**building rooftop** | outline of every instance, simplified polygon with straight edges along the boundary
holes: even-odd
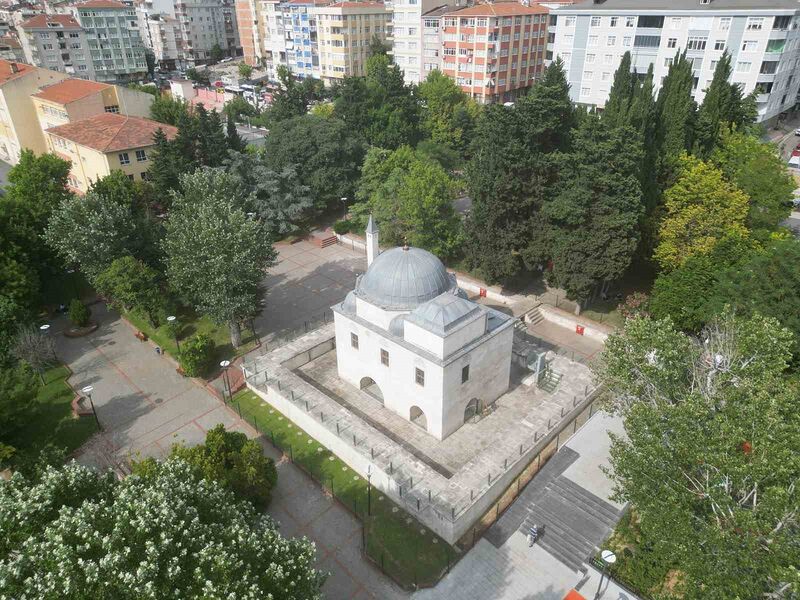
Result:
[[[36,67],[23,63],[11,62],[3,60],[0,60],[0,85],[4,84],[19,77],[36,70]]]
[[[457,16],[507,16],[537,14],[546,14],[550,11],[545,7],[536,5],[526,6],[517,2],[498,2],[489,4],[477,4],[473,6],[459,9],[457,7],[445,14]]]
[[[592,0],[580,0],[572,6],[565,7],[558,11],[584,10],[597,11],[620,10],[629,10],[640,12],[655,10],[672,12],[689,10],[696,11],[743,10],[762,10],[767,12],[787,9],[800,10],[800,3],[796,0],[714,0],[704,5],[698,0],[605,0],[601,3],[596,3]]]
[[[153,144],[153,136],[158,129],[162,129],[166,135],[170,139],[177,135],[177,128],[148,119],[109,113],[99,115],[80,120],[75,122],[50,128],[46,132],[102,152],[110,152],[145,147]]]
[[[4,45],[13,48],[22,48],[19,42],[16,37],[10,36],[2,36],[0,39],[0,45]]]
[[[440,16],[452,11],[453,8],[452,5],[441,5],[423,14],[423,17],[431,17]]]
[[[418,248],[398,247],[383,252],[377,256],[364,275],[359,278],[356,286],[355,295],[374,305],[390,310],[412,310],[422,304],[429,301],[446,292],[456,293],[458,288],[454,278],[448,272],[440,260],[429,252]]]
[[[387,10],[385,5],[383,2],[365,1],[343,1],[332,3],[324,8],[334,8],[353,9],[366,8]]]
[[[116,0],[89,0],[83,3],[75,4],[76,8],[99,8],[122,9],[127,9],[128,7],[124,4]]]
[[[407,316],[406,320],[440,336],[444,336],[459,325],[479,315],[482,311],[480,306],[468,300],[452,294],[443,294],[418,307]]]
[[[21,24],[20,27],[24,29],[36,29],[40,28],[45,29],[57,28],[68,29],[81,29],[80,24],[72,17],[68,15],[54,14],[50,15],[40,14],[32,17]]]
[[[99,92],[112,86],[94,81],[79,79],[67,79],[62,81],[48,86],[32,96],[41,99],[64,105],[69,103]]]

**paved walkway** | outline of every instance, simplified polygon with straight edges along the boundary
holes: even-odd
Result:
[[[193,444],[203,441],[207,430],[220,423],[233,430],[240,430],[255,438],[255,432],[207,390],[193,380],[178,376],[169,360],[156,355],[153,344],[139,342],[133,335],[133,330],[114,313],[107,312],[102,304],[92,306],[94,320],[100,323],[98,331],[84,338],[68,339],[59,334],[65,322],[56,320],[54,327],[58,355],[74,370],[70,382],[77,390],[89,384],[94,387],[92,395],[104,433],[95,436],[76,458],[82,463],[103,468],[140,456],[164,456],[175,441]],[[262,441],[266,453],[275,459],[278,467],[278,483],[268,512],[278,521],[284,534],[290,536],[305,535],[317,544],[319,568],[333,573],[324,586],[325,597],[331,600],[395,600],[409,597],[361,557],[361,523],[330,497],[294,465],[284,460],[269,443]]]
[[[453,569],[436,588],[417,592],[414,596],[415,600],[548,600],[561,600],[573,587],[588,598],[594,598],[600,579],[600,574],[589,566],[583,575],[553,556],[539,543],[529,548],[526,536],[512,525],[513,534],[508,534],[506,514],[517,520],[524,518],[518,509],[529,494],[536,495],[537,489],[547,485],[556,477],[562,477],[616,507],[621,508],[620,504],[610,501],[611,483],[599,467],[608,465],[609,431],[618,433],[622,431],[620,419],[599,412],[551,459],[557,473],[549,473],[546,466],[531,482],[525,492],[489,532]],[[609,581],[603,584],[599,598],[607,600],[636,600],[634,596]],[[494,528],[507,529],[498,533]]]

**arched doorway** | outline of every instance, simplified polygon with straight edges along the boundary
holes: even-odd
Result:
[[[372,378],[368,377],[363,377],[360,382],[360,389],[377,400],[382,404],[384,403],[384,398],[382,393],[376,382]]]
[[[427,431],[427,420],[425,415],[421,408],[417,406],[412,406],[410,410],[410,421],[415,424],[419,426]]]
[[[476,398],[472,398],[468,403],[465,408],[464,413],[464,421],[465,423],[477,415],[480,409],[480,401]]]

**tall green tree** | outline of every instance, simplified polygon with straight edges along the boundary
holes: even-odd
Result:
[[[713,166],[697,158],[685,155],[678,161],[680,166],[675,183],[664,193],[664,205],[666,213],[659,230],[659,242],[653,258],[667,271],[682,265],[689,256],[709,253],[720,240],[728,236],[747,237],[749,233],[745,223],[748,212],[748,198],[743,192],[725,180],[721,172]]]
[[[0,445],[9,441],[9,436],[13,434],[23,425],[36,415],[36,397],[39,390],[39,381],[32,367],[24,362],[8,368],[0,368]]]
[[[763,142],[757,138],[742,131],[725,128],[719,134],[717,145],[711,155],[709,161],[721,170],[727,179],[748,195],[750,201],[747,222],[751,229],[773,231],[789,216],[793,192],[797,185],[795,181],[774,145]]]
[[[264,164],[278,174],[287,168],[295,168],[300,181],[309,187],[315,205],[320,211],[340,204],[341,197],[353,198],[354,193],[365,151],[364,141],[342,121],[334,118],[324,118],[313,115],[306,115],[282,121],[273,126],[264,144]]]
[[[311,78],[298,82],[287,67],[280,65],[277,69],[277,76],[279,83],[279,88],[273,95],[272,103],[266,114],[271,127],[284,120],[305,115],[307,111],[307,106],[321,97],[322,91],[318,84]]]
[[[541,82],[511,107],[489,105],[478,120],[473,156],[466,170],[468,188],[473,201],[471,213],[465,224],[465,253],[468,264],[492,282],[511,279],[524,268],[534,268],[549,258],[546,221],[541,214],[542,205],[549,196],[558,177],[558,162],[556,152],[568,150],[571,130],[575,122],[575,113],[571,100],[562,61],[558,58],[547,69]]]
[[[190,112],[190,106],[188,102],[179,98],[175,98],[168,94],[163,94],[158,96],[151,104],[150,109],[150,118],[159,122],[174,126],[177,126],[182,117],[188,116]]]
[[[226,144],[229,150],[236,152],[244,152],[246,148],[247,144],[238,133],[235,120],[233,116],[229,115],[226,122]]]
[[[674,563],[677,575],[675,593],[686,599],[764,597],[781,589],[790,596],[799,592],[796,566],[800,560],[797,513],[800,502],[800,458],[795,449],[800,430],[796,385],[785,377],[793,336],[773,319],[757,316],[743,320],[726,311],[708,327],[697,341],[675,330],[669,320],[654,321],[639,317],[628,320],[624,330],[610,337],[596,370],[597,381],[606,388],[610,407],[624,418],[625,436],[612,436],[611,473],[618,487],[617,500],[630,501],[639,518],[642,545]]]
[[[166,233],[163,243],[169,283],[182,296],[191,302],[199,312],[229,326],[232,344],[236,349],[241,343],[241,324],[259,311],[260,291],[259,287],[267,268],[275,264],[276,254],[264,223],[256,219],[250,219],[240,207],[249,202],[231,176],[221,170],[205,169],[181,176],[181,192],[173,192],[173,208],[166,223]]]
[[[631,264],[640,238],[639,223],[644,209],[641,187],[638,179],[642,150],[633,129],[627,126],[617,127],[594,116],[588,116],[573,133],[572,152],[565,155],[556,195],[544,204],[544,213],[549,222],[553,269],[550,278],[582,306],[596,291],[619,279]]]
[[[422,104],[422,132],[434,142],[456,150],[463,156],[466,152],[471,142],[477,116],[479,112],[479,106],[467,96],[453,80],[435,68],[418,87],[417,94]]]
[[[657,123],[656,138],[660,159],[660,172],[662,182],[669,181],[677,167],[681,153],[691,151],[694,140],[694,131],[696,116],[696,104],[693,98],[693,67],[685,52],[676,54],[669,67],[668,73],[661,86],[656,105]]]
[[[18,475],[0,485],[0,595],[18,598],[87,598],[106,600],[118,598],[279,598],[287,600],[320,600],[324,576],[315,569],[314,545],[307,540],[282,537],[272,519],[213,480],[206,480],[185,462],[174,457],[142,474],[118,481],[109,473],[102,474],[73,462],[58,468],[49,467],[39,478],[31,479]]]
[[[626,50],[615,73],[613,82],[602,115],[603,119],[613,125],[629,124],[629,114],[638,85],[635,74],[631,72],[631,53]]]
[[[362,224],[371,213],[378,222],[384,240],[393,245],[408,244],[426,249],[443,258],[451,257],[459,249],[461,241],[461,223],[453,208],[456,187],[454,181],[441,166],[407,146],[404,146],[393,152],[372,147],[364,163],[362,182],[357,196],[364,202],[353,206],[353,213],[361,217]]]
[[[301,182],[293,165],[288,165],[277,171],[273,170],[264,151],[250,153],[231,153],[225,164],[225,169],[240,188],[248,203],[241,207],[246,213],[252,213],[261,220],[272,239],[277,239],[298,231],[302,223],[314,213],[314,204],[309,187]]]
[[[109,266],[96,277],[94,282],[98,292],[126,310],[136,309],[142,312],[148,319],[153,326],[158,326],[161,312],[164,307],[164,299],[161,292],[160,277],[155,270],[131,256],[124,256],[111,262]]]

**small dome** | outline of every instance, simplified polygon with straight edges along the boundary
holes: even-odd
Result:
[[[346,296],[344,300],[341,305],[341,310],[346,313],[355,314],[356,312],[356,300],[353,292],[351,290]]]
[[[477,304],[453,294],[444,294],[418,307],[406,319],[428,330],[439,335],[444,335],[460,324],[481,313],[481,309]]]
[[[456,293],[457,289],[455,278],[448,273],[440,260],[431,253],[421,249],[404,247],[390,249],[378,255],[357,283],[355,294],[366,301],[385,309],[398,310],[412,310],[418,306],[446,292]]]
[[[406,315],[402,314],[395,317],[390,321],[388,332],[400,338],[404,337],[404,332],[405,316]]]

